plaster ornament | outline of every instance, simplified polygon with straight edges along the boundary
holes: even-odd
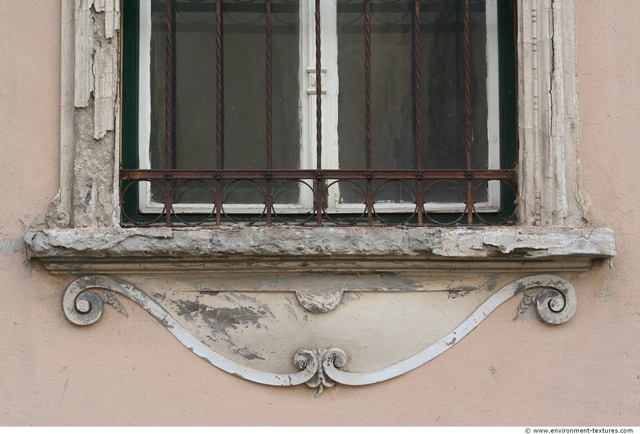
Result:
[[[257,383],[276,386],[292,386],[305,384],[317,390],[317,396],[337,383],[354,386],[372,384],[396,377],[421,366],[451,348],[478,326],[489,314],[512,297],[519,295],[524,296],[516,311],[519,317],[533,305],[541,321],[554,325],[566,322],[574,315],[577,305],[575,289],[567,280],[554,275],[542,274],[517,279],[496,290],[487,298],[461,323],[446,335],[442,336],[432,345],[403,360],[395,360],[393,353],[379,347],[378,352],[387,356],[387,366],[381,369],[363,370],[351,370],[349,353],[357,354],[358,348],[344,349],[329,345],[320,349],[315,341],[302,348],[289,348],[293,355],[290,366],[280,366],[279,372],[270,372],[256,367],[255,363],[241,363],[238,358],[223,352],[193,332],[194,326],[215,328],[218,321],[229,321],[213,303],[197,305],[197,309],[189,311],[165,308],[159,301],[159,295],[153,296],[134,285],[117,278],[101,275],[86,276],[77,279],[68,286],[63,298],[63,308],[68,319],[75,324],[85,326],[98,322],[103,312],[103,304],[110,304],[119,312],[128,315],[115,296],[119,294],[128,298],[147,311],[192,352],[224,371]],[[339,336],[322,336],[323,329],[315,330],[321,341],[330,343],[331,339],[338,340]],[[162,295],[165,306],[183,306],[186,304],[167,304],[166,293]],[[245,352],[249,354],[250,343],[243,343]],[[361,346],[373,345],[377,343],[362,341]],[[326,315],[326,311],[319,310],[314,315]],[[422,296],[429,296],[432,292],[422,292]],[[308,299],[302,299],[301,303],[308,303]],[[208,315],[204,320],[197,317]],[[264,355],[256,358],[264,360]]]

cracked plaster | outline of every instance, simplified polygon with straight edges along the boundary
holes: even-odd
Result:
[[[615,254],[615,237],[610,229],[574,229],[526,227],[457,229],[437,228],[390,228],[386,229],[352,228],[225,227],[213,229],[86,229],[76,230],[52,229],[28,232],[25,238],[30,256],[40,258],[46,265],[63,263],[138,262],[143,264],[161,261],[172,262],[188,260],[210,262],[225,262],[227,267],[232,267],[231,258],[241,258],[243,267],[252,262],[269,262],[286,272],[286,267],[277,260],[309,261],[328,260],[325,269],[330,269],[340,260],[359,259],[395,261],[399,268],[410,269],[416,261],[435,260],[464,261],[475,260],[517,261],[534,260],[553,261],[583,258],[588,261],[598,258],[612,258]],[[302,262],[300,270],[306,268]]]

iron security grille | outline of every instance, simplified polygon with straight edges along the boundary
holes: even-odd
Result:
[[[474,139],[472,59],[471,9],[480,2],[469,0],[458,0],[461,18],[459,31],[463,40],[464,54],[460,69],[464,77],[464,115],[459,121],[459,128],[464,129],[464,166],[441,169],[424,168],[423,161],[429,158],[430,145],[423,142],[423,109],[429,102],[422,95],[422,57],[427,55],[421,46],[421,9],[432,7],[429,2],[414,0],[407,10],[412,19],[413,105],[413,118],[405,121],[413,124],[415,165],[405,169],[384,170],[374,167],[373,160],[376,150],[371,144],[375,129],[372,125],[372,7],[372,0],[364,0],[362,5],[364,22],[362,40],[364,47],[364,134],[361,138],[364,160],[362,169],[339,169],[323,167],[322,27],[320,10],[324,2],[315,0],[314,28],[315,46],[315,167],[303,169],[274,167],[273,111],[274,107],[272,70],[273,66],[273,5],[271,0],[256,5],[264,14],[266,97],[264,103],[266,125],[263,150],[267,167],[263,169],[230,169],[224,167],[224,81],[223,18],[225,10],[233,6],[219,0],[211,5],[215,14],[215,58],[215,102],[215,153],[201,156],[215,161],[215,170],[183,170],[175,167],[176,35],[176,0],[166,0],[164,86],[164,143],[151,144],[163,148],[164,166],[153,169],[140,169],[134,164],[125,164],[120,172],[122,216],[124,225],[219,225],[231,223],[259,224],[344,225],[378,226],[391,225],[461,225],[514,223],[516,210],[515,134],[501,136],[502,146],[510,149],[500,166],[508,168],[492,169],[474,167]],[[335,214],[327,206],[328,190],[339,184],[347,184],[361,196],[361,209],[357,212]],[[407,195],[405,202],[414,204],[411,212],[382,212],[378,193],[388,184],[400,184]],[[261,206],[261,212],[229,212],[229,196],[238,183],[253,188]],[[279,199],[285,187],[294,184],[313,198],[307,209],[292,213],[281,213]],[[444,185],[458,196],[461,206],[459,211],[440,211],[428,209],[429,192]],[[207,191],[211,199],[208,212],[184,213],[176,206],[191,189],[196,187]],[[500,211],[488,212],[476,209],[489,183],[499,184]],[[140,189],[149,189],[162,205],[161,210],[140,212],[138,203]]]

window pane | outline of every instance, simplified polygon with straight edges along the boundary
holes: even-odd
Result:
[[[373,168],[378,169],[414,168],[414,163],[412,86],[412,49],[410,0],[400,0],[393,2],[381,0],[372,0],[371,5],[371,28],[372,126]],[[339,125],[340,169],[362,169],[366,167],[365,140],[365,62],[364,1],[339,0],[338,5],[338,32],[339,102]]]
[[[421,13],[421,74],[423,142],[423,167],[429,169],[443,169],[466,168],[465,87],[464,0],[434,0]],[[487,169],[488,150],[487,141],[487,105],[486,18],[484,1],[471,1],[470,9],[472,92],[473,154],[473,169]]]
[[[467,168],[466,155],[466,132],[465,117],[466,107],[465,84],[464,0],[438,0],[433,2],[433,7],[428,7],[421,11],[421,72],[423,147],[423,169],[463,169]],[[471,1],[470,8],[472,137],[472,169],[488,169],[487,104],[487,79],[486,14],[484,1]],[[460,188],[465,183],[448,181],[431,183],[425,195],[425,202],[450,203],[460,202],[466,188]],[[474,182],[475,202],[487,201],[487,185]]]
[[[224,169],[266,169],[267,113],[267,93],[266,60],[267,56],[266,1],[222,1],[222,85],[223,143],[221,143]],[[179,0],[175,4],[175,19],[173,40],[174,122],[173,153],[171,167],[183,170],[211,170],[216,168],[216,22],[216,0]],[[273,0],[271,21],[272,43],[272,108],[273,168],[299,169],[300,130],[299,111],[299,8],[297,0]],[[151,168],[164,168],[166,43],[166,4],[164,0],[153,0],[152,10],[151,63],[151,97],[152,101],[150,149]],[[237,189],[234,185],[231,203],[255,203],[255,192],[242,193],[246,188]],[[209,202],[210,194],[203,195],[194,191],[183,194],[184,202]],[[281,196],[290,203],[298,198],[292,186],[290,192]]]
[[[215,131],[216,125],[215,100],[215,8],[213,0],[200,3],[175,2],[175,19],[173,41],[173,51],[175,59],[172,63],[173,67],[174,93],[174,142],[172,167],[186,170],[211,169],[215,167]],[[152,4],[151,73],[152,119],[150,149],[152,168],[164,168],[165,112],[166,34],[166,8],[164,0],[154,0]]]
[[[422,168],[427,170],[440,169],[467,169],[465,115],[466,111],[465,80],[464,0],[433,0],[421,3],[420,26],[420,58],[419,67],[421,96]],[[414,21],[414,0],[371,0],[371,103],[372,169],[417,169],[416,159]],[[339,125],[339,164],[341,169],[362,169],[366,167],[365,132],[365,0],[338,0]],[[486,24],[485,1],[471,1],[471,101],[473,132],[473,169],[488,168]],[[402,203],[415,201],[414,183],[388,183],[376,191],[376,201]],[[427,190],[426,202],[459,202],[459,187],[437,182]],[[340,195],[345,202],[358,202],[361,195],[343,188]],[[488,194],[479,187],[476,201],[485,201]]]
[[[266,164],[266,35],[265,31],[266,17],[264,2],[227,1],[223,18],[224,50],[224,94],[225,108],[224,167],[230,169],[266,169]],[[299,70],[299,17],[297,4],[283,0],[274,0],[272,10],[272,65],[273,167],[295,169],[299,167],[300,128],[299,123],[299,86],[298,82]]]

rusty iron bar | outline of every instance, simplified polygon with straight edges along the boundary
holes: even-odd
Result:
[[[172,0],[167,0],[166,5],[165,32],[165,117],[165,171],[169,172],[173,167],[172,161],[173,133],[173,123],[174,113],[173,109],[174,91],[174,52],[173,48],[174,40],[174,5]],[[172,204],[171,181],[171,177],[165,177],[165,187],[164,204],[166,215],[166,223],[168,226],[171,222]]]
[[[221,170],[223,166],[223,156],[222,152],[223,146],[223,95],[222,80],[223,82],[222,59],[222,0],[216,0],[216,32],[215,47],[216,53],[215,76],[216,99],[215,103],[216,113],[216,170]],[[219,226],[221,222],[222,216],[221,212],[223,199],[223,190],[221,180],[216,183],[215,201],[216,217],[216,222]]]
[[[166,0],[166,6],[165,29],[165,170],[172,170],[172,152],[173,116],[173,4],[172,0]]]
[[[425,180],[429,179],[438,180],[489,180],[502,180],[517,181],[517,175],[515,169],[476,169],[469,171],[461,169],[455,170],[356,170],[326,169],[319,171],[311,169],[294,169],[290,170],[282,169],[275,169],[270,171],[260,170],[238,170],[230,169],[218,171],[214,170],[175,170],[167,171],[159,169],[122,169],[120,175],[122,180],[138,180],[169,179],[192,180],[208,180],[263,179],[312,180],[316,178],[342,180],[365,180],[371,177],[376,180]]]
[[[324,198],[325,191],[323,191],[324,179],[320,176],[322,169],[322,119],[321,70],[322,66],[321,57],[321,33],[320,0],[315,0],[315,55],[316,89],[316,168],[317,172],[315,177],[315,208],[317,215],[317,224],[322,226],[322,218]]]
[[[422,107],[421,84],[421,47],[420,40],[421,36],[420,27],[420,0],[414,0],[414,19],[413,23],[414,31],[413,39],[414,59],[414,80],[415,132],[416,167],[418,171],[422,171]],[[417,182],[416,207],[418,215],[418,225],[423,225],[423,209],[424,203],[422,189],[422,182]]]
[[[471,50],[470,19],[470,0],[464,0],[464,46],[465,68],[464,83],[465,81],[465,129],[466,135],[465,139],[466,147],[466,160],[467,170],[472,170],[472,145],[473,135],[472,112],[472,92],[471,81],[472,77]],[[468,176],[467,183],[467,196],[466,200],[467,212],[467,221],[470,226],[473,222],[473,203],[472,178]]]
[[[365,11],[364,15],[365,23],[365,112],[365,142],[366,168],[369,173],[372,169],[372,125],[371,118],[372,112],[371,59],[372,55],[371,50],[372,43],[371,38],[371,7],[370,0],[365,0]],[[373,181],[371,175],[367,179],[367,186],[365,202],[367,215],[367,222],[371,226],[373,218]]]
[[[271,0],[266,0],[266,63],[265,67],[266,71],[266,164],[268,173],[272,170],[272,109],[272,57],[271,59],[272,49],[271,16],[272,10]],[[267,187],[265,204],[267,216],[267,225],[272,225],[273,200],[272,183],[270,176],[267,179]]]

